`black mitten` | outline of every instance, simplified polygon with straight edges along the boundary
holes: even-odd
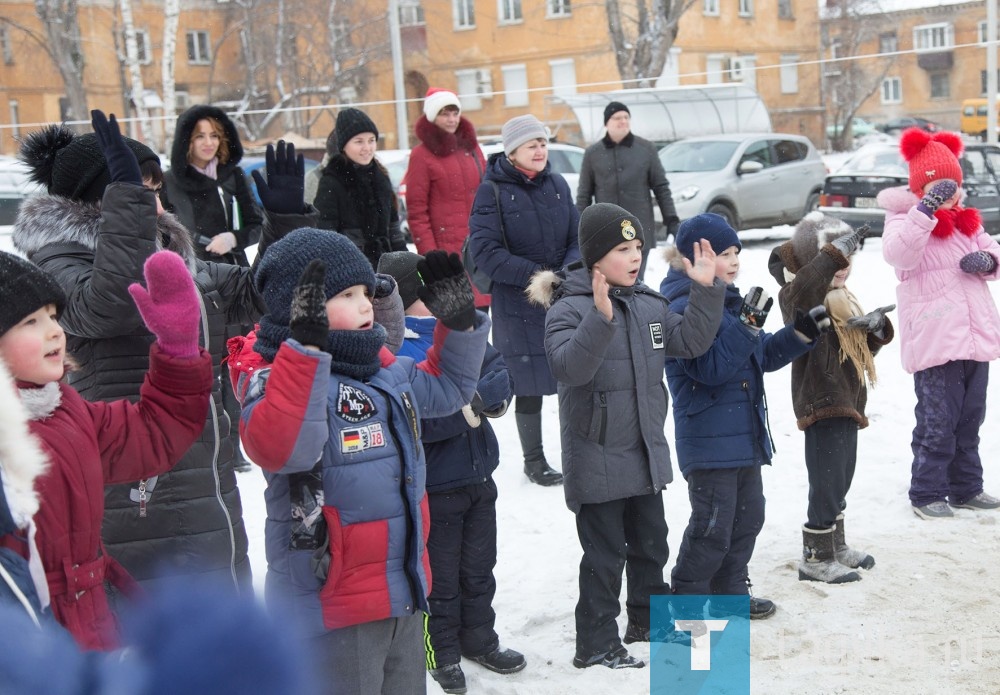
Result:
[[[255,182],[263,207],[270,212],[278,214],[301,214],[305,211],[304,192],[304,159],[302,153],[296,156],[294,144],[279,140],[276,148],[269,144],[266,149],[265,161],[266,179],[256,170],[251,173]]]
[[[851,256],[862,243],[870,228],[866,223],[851,233],[842,235],[830,242],[832,246],[842,253],[846,257]]]
[[[863,330],[870,333],[879,333],[884,328],[886,319],[886,314],[895,309],[895,305],[888,305],[876,309],[862,316],[853,317],[847,320],[847,325],[852,328]]]
[[[126,143],[121,133],[114,114],[108,119],[101,110],[91,110],[93,130],[105,160],[111,181],[132,183],[142,186],[143,182],[141,171],[136,156]]]
[[[417,263],[417,271],[423,285],[417,289],[418,297],[422,300],[429,311],[444,325],[452,330],[461,331],[473,328],[475,324],[475,309],[474,298],[467,274],[457,254],[436,250],[427,253],[424,259]]]
[[[794,329],[807,339],[810,343],[815,341],[822,334],[832,328],[832,323],[826,309],[823,305],[819,305],[806,312],[801,309],[796,309],[795,317],[793,325]]]
[[[290,321],[291,337],[303,345],[312,345],[325,349],[328,341],[327,337],[330,329],[326,309],[325,282],[326,264],[319,260],[313,260],[305,268],[294,291],[290,313]]]
[[[740,313],[740,319],[744,324],[753,329],[761,329],[773,304],[773,298],[769,297],[768,293],[758,286],[754,286],[746,293]]]

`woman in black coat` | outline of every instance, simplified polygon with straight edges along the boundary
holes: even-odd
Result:
[[[369,117],[358,109],[346,108],[338,113],[335,129],[338,152],[331,157],[321,176],[314,204],[319,213],[319,227],[340,232],[352,240],[376,269],[382,253],[408,250],[401,231],[395,194],[387,172],[375,157],[379,131]]]

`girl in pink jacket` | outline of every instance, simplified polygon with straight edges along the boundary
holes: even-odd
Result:
[[[900,142],[901,153],[909,163],[909,188],[884,189],[877,201],[887,211],[883,237],[883,257],[896,269],[902,361],[905,370],[914,375],[917,402],[912,444],[913,457],[909,497],[916,516],[925,519],[953,517],[952,508],[997,509],[1000,501],[983,491],[983,470],[978,450],[979,429],[985,418],[989,362],[1000,355],[1000,318],[986,281],[997,279],[1000,247],[983,229],[978,210],[962,207],[961,139],[954,133],[930,134],[914,127],[904,132]]]

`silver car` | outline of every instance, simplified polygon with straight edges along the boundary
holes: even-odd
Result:
[[[803,136],[779,133],[747,134],[743,133],[685,138],[661,148],[659,155],[668,179],[679,218],[683,220],[707,211],[724,216],[735,230],[796,223],[807,213],[817,208],[826,173],[826,167],[812,143]]]

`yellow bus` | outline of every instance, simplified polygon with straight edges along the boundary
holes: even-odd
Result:
[[[960,129],[962,133],[969,135],[978,137],[985,141],[986,137],[987,117],[987,98],[973,98],[963,100],[960,123]],[[998,101],[1000,101],[1000,95],[998,95]],[[1000,126],[997,131],[1000,132]]]

